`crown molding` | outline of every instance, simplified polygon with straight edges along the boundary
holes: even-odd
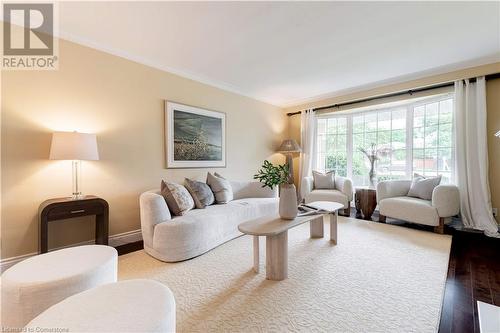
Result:
[[[313,97],[295,100],[280,106],[284,108],[289,108],[298,107],[305,104],[317,102],[327,99],[353,94],[373,89],[396,84],[400,84],[430,77],[468,69],[475,67],[493,64],[499,62],[500,62],[500,52],[489,56],[479,58],[467,61],[452,64],[438,67],[431,69],[400,76],[388,79],[357,86],[328,93],[317,95]]]
[[[403,83],[428,77],[435,76],[479,66],[495,63],[500,61],[500,52],[489,56],[443,66],[423,71],[417,72],[353,87],[305,98],[296,99],[288,102],[278,103],[269,99],[246,92],[240,88],[228,83],[211,79],[205,76],[199,75],[192,72],[164,65],[143,57],[131,54],[122,50],[109,47],[81,37],[63,32],[59,32],[58,37],[65,40],[119,57],[187,79],[245,97],[283,109],[297,107],[305,104],[312,103],[331,98],[362,92],[368,90],[390,85]]]
[[[187,79],[213,87],[219,89],[242,96],[277,107],[281,108],[281,106],[270,100],[243,91],[239,88],[235,86],[225,82],[213,80],[207,77],[184,70],[163,65],[149,59],[129,53],[120,49],[112,48],[81,37],[63,32],[59,32],[58,38],[77,44],[119,57],[175,75]]]

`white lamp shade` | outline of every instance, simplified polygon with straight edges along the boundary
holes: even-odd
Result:
[[[76,132],[53,132],[49,159],[54,160],[99,160],[98,150],[96,136],[95,134],[82,133]]]

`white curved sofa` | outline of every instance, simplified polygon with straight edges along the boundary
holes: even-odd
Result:
[[[335,176],[335,189],[314,189],[314,180],[312,176],[303,177],[301,184],[301,194],[306,204],[316,201],[328,201],[340,203],[344,206],[344,216],[350,216],[350,203],[353,198],[353,187],[352,180],[348,178],[339,176]]]
[[[256,181],[244,182],[231,181],[234,199],[226,204],[215,204],[202,209],[194,209],[181,216],[171,216],[170,212],[164,199],[159,190],[153,190],[142,193],[140,197],[140,209],[141,227],[145,251],[153,257],[166,262],[174,262],[189,259],[205,253],[223,243],[242,235],[237,228],[240,223],[266,215],[278,213],[279,202],[277,189],[262,188],[262,184]]]
[[[434,226],[434,231],[438,233],[443,233],[444,229],[445,219],[449,218],[458,214],[460,210],[460,203],[458,186],[452,185],[439,185],[434,188],[431,200],[425,200],[418,198],[407,196],[411,186],[412,180],[391,180],[378,183],[377,188],[377,200],[380,216],[379,221],[384,222],[386,217],[389,217],[425,225]]]

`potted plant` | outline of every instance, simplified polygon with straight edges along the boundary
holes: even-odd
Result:
[[[297,195],[295,185],[291,182],[290,171],[288,164],[278,165],[273,165],[270,161],[265,160],[262,166],[253,177],[261,182],[263,187],[268,187],[272,189],[276,186],[279,186],[280,197],[279,206],[279,214],[282,219],[293,219],[298,215],[297,200]]]

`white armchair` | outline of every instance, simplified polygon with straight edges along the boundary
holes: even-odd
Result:
[[[315,189],[314,186],[313,176],[309,177],[303,177],[301,184],[301,196],[306,204],[315,201],[327,201],[336,202],[344,205],[343,215],[348,216],[350,215],[350,203],[353,198],[353,187],[351,179],[345,177],[335,176],[335,189]]]
[[[444,229],[444,224],[453,216],[459,214],[460,206],[459,191],[457,186],[453,185],[439,185],[433,189],[432,200],[425,200],[418,198],[407,196],[411,185],[411,180],[395,180],[393,181],[382,181],[377,186],[377,200],[380,216],[379,221],[384,222],[389,217],[404,220],[409,222],[427,225],[436,227],[433,230],[438,233],[443,233]]]

